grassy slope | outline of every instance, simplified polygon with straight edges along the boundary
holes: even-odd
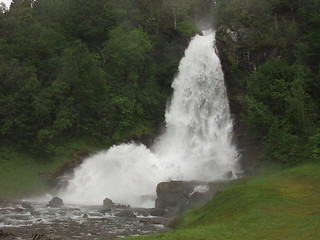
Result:
[[[46,191],[41,173],[46,174],[52,173],[60,167],[64,163],[73,159],[74,154],[81,149],[88,149],[91,151],[96,151],[102,148],[101,146],[97,146],[91,142],[85,139],[79,139],[67,142],[56,150],[55,154],[48,157],[35,159],[35,158],[27,154],[19,152],[13,147],[4,146],[0,147],[0,198],[21,198],[36,194],[40,194]]]
[[[320,164],[308,164],[296,168],[279,171],[276,173],[266,176],[262,176],[241,180],[246,182],[245,183],[232,187],[217,195],[214,199],[204,206],[190,211],[178,220],[176,230],[169,233],[138,237],[133,239],[144,239],[149,240],[158,239],[179,240],[194,239],[198,240],[211,239],[217,240],[224,239],[244,240],[257,239],[283,239],[295,240],[320,239]]]

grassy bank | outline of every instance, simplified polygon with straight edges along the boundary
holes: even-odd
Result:
[[[85,150],[92,152],[98,151],[99,149],[103,149],[103,146],[95,144],[94,142],[87,139],[79,139],[75,140],[69,140],[57,147],[53,153],[49,155],[41,157],[40,156],[36,157],[27,153],[18,150],[11,146],[1,146],[0,151],[0,198],[21,198],[43,193],[46,189],[45,182],[47,176],[55,172],[65,163],[73,160],[77,152]]]
[[[230,188],[219,194],[211,201],[204,206],[190,211],[176,221],[176,229],[169,233],[138,237],[132,239],[140,239],[151,240],[155,239],[182,240],[201,240],[210,239],[219,240],[234,239],[238,240],[277,239],[299,240],[304,239],[320,239],[320,164],[313,163],[286,170],[280,170],[275,173],[264,176],[254,177],[242,180],[241,184]]]

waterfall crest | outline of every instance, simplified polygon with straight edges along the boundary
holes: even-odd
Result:
[[[166,112],[166,131],[150,150],[143,145],[138,145],[134,143],[114,146],[89,158],[75,170],[75,176],[66,188],[59,195],[68,203],[100,205],[104,198],[108,197],[113,201],[138,207],[153,207],[156,186],[160,181],[177,180],[191,180],[212,181],[224,178],[225,172],[238,172],[238,153],[232,142],[232,125],[223,74],[219,58],[215,53],[215,31],[204,31],[203,36],[197,35],[191,41],[179,66],[179,72],[172,85],[174,91],[171,103]]]

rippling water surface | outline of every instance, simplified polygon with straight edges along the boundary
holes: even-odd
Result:
[[[55,208],[47,207],[45,203],[7,202],[0,207],[0,228],[3,232],[13,234],[3,239],[32,239],[33,234],[43,235],[41,239],[90,239],[94,240],[118,238],[129,236],[140,235],[166,231],[166,225],[169,220],[165,218],[153,217],[148,214],[148,209],[130,209],[136,217],[120,217],[114,216],[119,213],[128,210],[117,208],[108,213],[101,212],[102,206],[83,206],[67,205],[61,208]]]

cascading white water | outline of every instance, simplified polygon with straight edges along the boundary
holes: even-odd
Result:
[[[133,206],[152,207],[154,203],[156,185],[161,181],[176,180],[194,180],[209,181],[222,179],[227,172],[238,172],[238,154],[235,146],[231,144],[232,132],[232,125],[223,74],[219,58],[215,53],[215,33],[211,31],[205,31],[203,36],[197,35],[193,38],[185,52],[185,56],[180,63],[178,76],[174,80],[173,84],[174,92],[171,104],[166,113],[166,131],[150,150],[143,145],[131,144],[124,144],[112,147],[91,157],[75,170],[75,176],[69,183],[68,187],[59,194],[65,202],[70,203],[95,205],[100,204],[106,196],[116,202]]]

